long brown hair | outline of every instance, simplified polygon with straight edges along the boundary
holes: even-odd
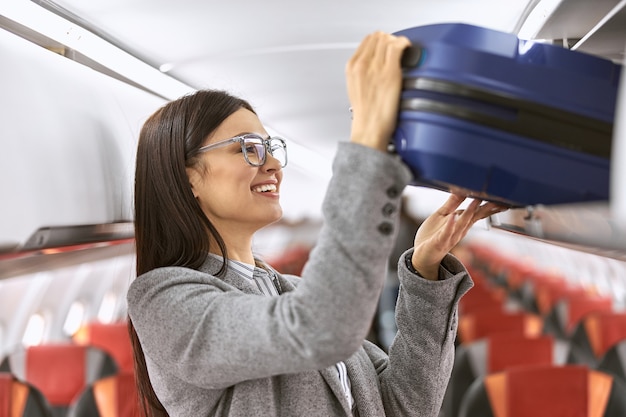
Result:
[[[134,198],[134,215],[137,277],[156,268],[166,266],[181,266],[197,269],[202,265],[209,251],[210,235],[216,243],[226,260],[226,248],[222,238],[206,216],[194,196],[185,169],[199,163],[198,150],[204,143],[209,135],[230,115],[242,108],[255,112],[247,102],[222,91],[210,90],[201,90],[166,104],[147,119],[141,130],[137,147]],[[147,417],[169,416],[155,393],[149,380],[145,358],[138,336],[129,317],[128,324],[134,355],[135,374],[143,415]],[[225,262],[218,274],[224,273],[226,266]]]

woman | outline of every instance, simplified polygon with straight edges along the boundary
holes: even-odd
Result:
[[[397,307],[398,333],[388,355],[366,340],[385,278],[386,260],[394,243],[402,190],[411,179],[410,171],[398,158],[385,153],[397,116],[402,74],[399,62],[409,39],[376,32],[366,37],[346,66],[348,89],[353,115],[350,143],[340,143],[323,208],[325,224],[300,278],[280,275],[254,257],[251,248],[253,233],[282,217],[279,194],[287,152],[280,138],[270,138],[249,104],[222,92],[202,91],[167,104],[149,119],[142,130],[138,148],[135,193],[137,261],[137,276],[128,291],[129,320],[134,346],[138,382],[148,416],[437,416],[452,366],[458,300],[473,285],[463,266],[449,254],[474,222],[500,209],[496,205],[474,201],[463,211],[456,210],[465,198],[454,195],[422,225],[415,237],[415,246],[399,259],[399,278],[402,284]]]

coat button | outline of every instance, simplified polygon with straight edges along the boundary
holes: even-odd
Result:
[[[386,217],[390,217],[396,210],[396,209],[395,205],[391,203],[388,203],[384,205],[382,209],[382,214]]]
[[[388,235],[392,233],[393,231],[393,226],[391,223],[387,222],[382,222],[384,223],[379,224],[378,229],[380,233],[384,235]]]
[[[388,197],[393,199],[398,197],[400,193],[400,190],[395,185],[390,187],[386,190],[386,193]]]

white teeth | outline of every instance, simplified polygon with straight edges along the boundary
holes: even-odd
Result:
[[[277,188],[276,189],[276,185],[272,184],[265,184],[263,185],[257,186],[252,189],[255,192],[269,192],[267,191],[275,192]]]

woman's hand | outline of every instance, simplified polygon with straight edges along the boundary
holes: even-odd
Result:
[[[346,65],[347,88],[353,117],[352,124],[351,141],[386,152],[389,141],[396,126],[402,83],[401,57],[403,52],[411,43],[408,38],[396,36],[381,32],[375,32],[366,37]]]
[[[438,280],[439,266],[444,256],[460,242],[474,223],[493,214],[506,210],[506,207],[491,202],[481,205],[481,200],[474,200],[463,210],[457,210],[461,203],[465,200],[465,196],[452,194],[444,204],[424,221],[417,231],[414,242],[414,252],[412,258],[412,264],[416,271],[423,277],[430,280]]]

